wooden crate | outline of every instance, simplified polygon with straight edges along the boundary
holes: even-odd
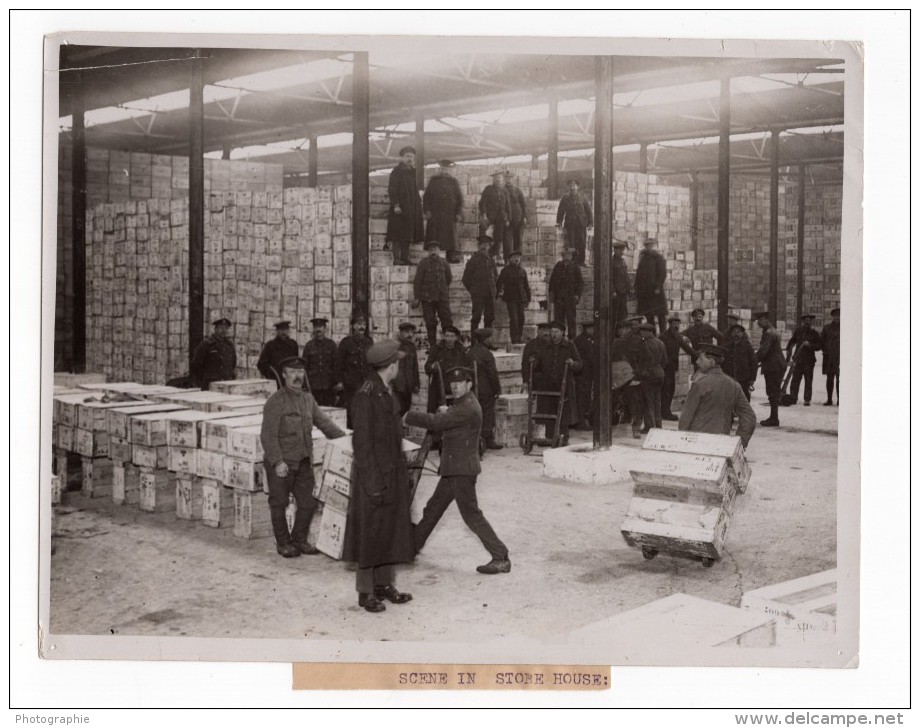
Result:
[[[73,451],[87,458],[103,457],[108,455],[108,433],[82,429],[78,428],[73,428],[74,438],[73,447]]]
[[[50,485],[50,501],[52,506],[58,505],[61,503],[62,491],[62,476],[58,475],[52,475]]]
[[[176,517],[185,520],[201,520],[203,516],[203,496],[201,482],[196,476],[184,477],[180,475],[176,479]]]
[[[201,484],[203,504],[202,511],[202,522],[207,526],[217,528],[232,526],[234,519],[234,507],[231,489],[224,487],[218,480],[202,478],[198,480]]]
[[[221,453],[202,449],[198,451],[196,468],[197,468],[196,474],[200,477],[221,482],[224,477],[224,468],[223,461],[225,456]]]
[[[245,380],[235,380],[212,382],[209,388],[210,391],[234,395],[258,395],[260,394],[269,395],[277,390],[277,382],[273,380],[263,379],[247,379]]]
[[[742,608],[774,618],[776,623],[777,645],[787,647],[800,646],[804,644],[824,644],[833,642],[836,635],[837,595],[837,569],[825,571],[743,593],[741,604]]]
[[[260,492],[256,493],[233,489],[234,519],[233,531],[234,535],[242,538],[253,539],[268,537],[273,535],[269,506],[266,496]]]
[[[221,453],[226,453],[228,449],[229,433],[233,428],[260,425],[262,420],[262,413],[253,415],[233,416],[203,422],[202,448]]]
[[[167,446],[167,469],[181,475],[185,475],[189,478],[196,476],[197,472],[197,457],[199,450],[194,448]]]
[[[227,486],[244,491],[261,493],[267,489],[267,481],[264,464],[260,462],[247,461],[227,456],[224,459],[224,475],[222,480]]]
[[[630,469],[630,473],[636,485],[655,486],[676,491],[693,490],[725,496],[736,490],[729,478],[728,466],[725,458],[679,453],[663,453],[660,459],[650,460],[637,469]]]
[[[222,413],[208,413],[197,410],[183,410],[171,413],[167,418],[167,442],[168,446],[195,448],[200,448],[203,430],[203,423],[209,420],[227,416]]]
[[[129,427],[130,431],[129,438],[133,444],[149,447],[165,446],[167,442],[167,423],[170,412],[153,412],[143,414],[129,415]]]
[[[253,462],[261,461],[264,456],[261,441],[261,425],[236,428],[229,430],[229,438],[227,450],[227,454],[232,457]]]
[[[713,434],[661,429],[655,428],[650,431],[643,443],[643,449],[725,458],[729,465],[729,477],[741,493],[745,491],[751,476],[751,470],[746,458],[743,446],[739,437]]]
[[[136,404],[114,407],[106,411],[106,428],[110,436],[128,440],[130,433],[130,414],[145,414],[181,410],[181,405],[145,402]]]
[[[58,424],[57,447],[63,451],[70,452],[74,452],[75,427],[62,424]]]
[[[111,497],[112,491],[112,461],[105,457],[98,457],[94,458],[84,456],[82,460],[82,496],[90,498]]]
[[[132,444],[126,439],[109,435],[109,456],[113,461],[126,462],[132,462],[133,448]]]
[[[138,444],[132,445],[131,462],[136,465],[143,468],[158,469],[167,469],[168,463],[168,447],[164,445],[155,446],[151,447]]]
[[[118,505],[135,505],[139,503],[140,473],[138,467],[130,463],[114,462],[112,476],[112,501]]]
[[[337,560],[341,559],[343,554],[346,518],[346,512],[324,504],[315,546],[323,553]]]
[[[518,416],[527,414],[528,395],[523,392],[518,394],[502,394],[496,399],[495,406],[496,415],[503,414],[507,416]]]
[[[139,500],[138,504],[141,510],[147,512],[155,512],[176,511],[176,489],[175,485],[176,475],[164,469],[157,469],[145,467],[139,467]]]

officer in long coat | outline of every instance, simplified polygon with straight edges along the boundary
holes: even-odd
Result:
[[[337,348],[335,343],[326,336],[327,319],[318,317],[310,320],[313,327],[313,338],[305,344],[302,355],[307,367],[307,383],[318,404],[322,406],[336,406],[336,394],[335,389],[337,381],[336,370],[336,360]]]
[[[439,173],[430,179],[423,195],[422,204],[426,222],[425,241],[438,241],[446,254],[449,263],[460,262],[457,246],[456,225],[461,221],[464,201],[460,185],[450,172],[456,164],[449,160],[441,160]]]
[[[567,180],[569,193],[561,198],[558,209],[556,223],[558,227],[562,226],[565,231],[567,245],[573,247],[576,252],[576,264],[585,265],[586,254],[587,229],[593,227],[593,218],[590,204],[585,196],[579,193],[579,181],[576,177]]]
[[[583,363],[575,345],[564,337],[566,325],[558,321],[551,324],[551,337],[549,343],[542,347],[537,354],[534,375],[535,382],[534,387],[537,391],[560,392],[562,387],[565,365],[569,364],[565,382],[565,394],[560,425],[560,435],[564,445],[567,441],[569,427],[578,423],[579,417],[574,375],[582,370]],[[559,401],[559,397],[537,396],[537,412],[543,414],[556,414]],[[555,433],[552,421],[546,421],[546,437],[551,438]]]
[[[835,308],[830,311],[832,321],[823,327],[821,333],[821,347],[823,352],[822,367],[822,372],[826,377],[827,401],[823,404],[830,407],[833,403],[834,388],[836,382],[837,396],[837,402],[839,406],[840,347],[840,308]]]
[[[623,253],[627,246],[626,242],[614,239],[613,244],[614,253],[611,264],[612,311],[614,315],[614,331],[625,323],[628,317],[628,300],[633,294],[629,278],[628,269]]]
[[[453,397],[453,405],[440,407],[437,413],[424,413],[412,410],[403,417],[406,424],[421,427],[440,433],[443,441],[440,464],[440,479],[434,492],[424,508],[423,517],[414,530],[416,551],[421,551],[431,533],[451,503],[455,500],[465,524],[480,540],[491,556],[491,562],[476,568],[479,573],[488,574],[508,573],[512,569],[507,547],[498,537],[478,505],[476,494],[476,481],[481,468],[478,448],[482,422],[482,413],[480,405],[472,391],[472,371],[466,367],[456,367],[445,372]]]
[[[264,378],[278,382],[279,387],[284,386],[280,379],[280,362],[291,357],[296,357],[298,353],[298,343],[290,337],[290,321],[281,321],[273,325],[277,335],[264,345],[257,363],[257,369]]]
[[[548,287],[549,298],[553,301],[553,315],[557,321],[565,321],[568,328],[568,339],[574,339],[576,335],[576,308],[584,289],[584,282],[579,266],[573,259],[574,251],[570,248],[565,248],[562,254],[562,260],[556,264],[550,276]]]
[[[415,150],[411,145],[400,149],[400,162],[391,172],[388,183],[389,207],[386,239],[392,246],[395,265],[409,265],[409,244],[423,241],[425,237],[423,212],[417,184],[415,165]]]
[[[213,322],[213,332],[211,336],[205,337],[195,350],[190,367],[190,373],[193,385],[207,392],[212,382],[236,379],[236,352],[234,344],[229,338],[229,332],[233,322],[226,318],[220,318]]]
[[[494,450],[503,449],[503,445],[495,441],[495,401],[501,393],[501,386],[494,355],[490,349],[491,339],[493,332],[489,327],[473,331],[473,342],[468,351],[468,357],[476,369],[478,389],[476,393],[482,412],[482,431],[481,436],[486,448]]]
[[[810,314],[801,315],[800,324],[794,332],[787,345],[787,358],[791,356],[793,361],[792,378],[790,386],[790,394],[795,404],[797,402],[799,389],[802,380],[804,377],[804,406],[810,406],[814,368],[816,363],[816,352],[821,349],[821,335],[811,326],[814,316]]]
[[[420,391],[420,381],[417,351],[413,338],[417,327],[409,321],[399,324],[399,342],[400,350],[405,355],[399,361],[399,365],[397,375],[393,382],[393,390],[399,403],[399,410],[400,416],[411,409],[413,395]]]
[[[428,412],[435,412],[441,403],[441,389],[443,385],[445,396],[450,396],[448,385],[443,379],[439,379],[439,372],[442,376],[447,370],[459,366],[470,366],[471,362],[467,353],[460,341],[460,332],[455,326],[446,326],[443,331],[443,339],[435,344],[430,350],[424,368],[426,373],[429,377],[428,394]]]
[[[488,252],[492,243],[492,238],[487,235],[480,235],[478,241],[478,251],[474,253],[466,264],[462,278],[462,283],[469,293],[472,300],[471,332],[475,332],[484,316],[484,324],[486,328],[491,328],[494,318],[494,303],[496,296],[497,267],[493,258]]]
[[[757,359],[752,346],[746,335],[745,329],[739,322],[729,328],[729,337],[724,346],[726,352],[722,366],[723,371],[738,382],[749,402],[750,400],[750,393],[757,376]]]
[[[526,308],[532,298],[527,273],[521,265],[521,251],[517,249],[511,252],[509,263],[502,268],[496,283],[496,297],[501,297],[505,303],[508,312],[511,344],[522,344]]]
[[[582,332],[575,338],[573,342],[581,357],[583,364],[582,370],[575,375],[577,397],[579,414],[581,418],[581,427],[585,429],[592,429],[594,413],[594,392],[595,376],[598,364],[598,353],[594,335],[594,322],[586,319],[582,324]]]
[[[478,206],[480,217],[479,234],[484,235],[491,224],[493,228],[493,244],[490,252],[493,257],[497,257],[500,249],[504,251],[504,240],[506,235],[510,233],[511,212],[508,194],[503,183],[503,171],[492,172],[492,184],[483,190]]]
[[[657,240],[653,238],[647,238],[644,242],[644,247],[640,254],[635,277],[635,290],[637,298],[637,313],[645,316],[648,322],[655,323],[657,319],[659,333],[666,328],[667,308],[667,302],[664,290],[664,285],[667,275],[666,260],[657,250]]]
[[[779,426],[778,411],[781,396],[782,380],[786,367],[786,362],[779,333],[772,325],[769,312],[758,312],[753,315],[762,330],[761,340],[756,355],[760,368],[765,380],[767,394],[771,410],[769,418],[760,422],[761,426]]]
[[[419,261],[413,283],[414,300],[411,307],[416,308],[421,304],[423,316],[427,330],[429,347],[435,346],[438,321],[443,329],[453,324],[449,300],[449,286],[452,281],[452,272],[449,264],[439,256],[440,246],[439,241],[429,241],[426,245],[428,255]]]
[[[337,348],[335,363],[335,370],[337,378],[336,389],[341,392],[343,405],[347,411],[347,420],[348,428],[352,427],[351,403],[355,393],[367,377],[370,372],[366,357],[366,353],[374,342],[367,333],[367,321],[363,315],[359,314],[352,318],[352,334],[342,339]]]
[[[353,398],[353,441],[354,457],[351,494],[347,513],[343,560],[357,562],[356,583],[360,606],[372,613],[385,611],[384,599],[400,605],[412,599],[411,594],[399,592],[395,586],[394,564],[413,562],[416,553],[410,511],[408,465],[402,449],[403,428],[391,385],[398,372],[398,362],[403,356],[396,341],[388,339],[374,344],[366,353],[366,362],[371,371]]]

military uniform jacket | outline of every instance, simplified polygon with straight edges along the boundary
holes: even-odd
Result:
[[[722,335],[711,325],[704,323],[693,323],[684,330],[681,334],[689,339],[695,350],[702,344],[722,344]],[[694,356],[698,355],[695,352]]]
[[[424,220],[421,201],[419,197],[415,169],[401,163],[389,174],[388,191],[390,203],[386,239],[388,241],[420,242],[424,240]],[[400,207],[400,214],[396,214],[395,207],[398,203]]]
[[[424,369],[430,378],[429,389],[439,387],[435,372],[435,364],[439,364],[442,373],[457,366],[471,367],[471,361],[464,347],[458,341],[449,349],[443,342],[438,342],[431,348]],[[445,394],[450,395],[449,388],[445,387]]]
[[[478,385],[478,398],[482,401],[487,401],[501,395],[501,386],[494,356],[490,350],[477,341],[470,348],[468,354],[471,361],[476,366]]]
[[[643,381],[658,381],[664,379],[664,370],[667,365],[667,357],[666,348],[663,342],[655,337],[647,339],[643,339],[647,352],[647,365],[645,369],[638,373]]]
[[[452,280],[452,274],[449,263],[439,256],[428,255],[418,262],[414,283],[414,296],[415,300],[432,302],[449,300],[448,288]]]
[[[577,423],[579,418],[575,404],[575,384],[574,375],[582,370],[583,362],[575,345],[569,339],[563,339],[557,344],[549,342],[539,350],[534,375],[535,382],[534,387],[537,391],[561,391],[566,359],[572,358],[574,364],[569,367],[566,382],[566,402],[563,408],[563,421],[570,425]],[[551,411],[555,412],[559,400],[551,401],[547,399],[545,404]],[[537,405],[545,405],[540,400]]]
[[[466,264],[462,278],[462,282],[472,298],[494,298],[496,294],[496,287],[497,269],[493,258],[489,255],[477,251]]]
[[[445,412],[425,413],[413,410],[406,415],[406,424],[442,433],[440,472],[441,477],[462,476],[477,476],[481,471],[478,449],[482,422],[482,410],[477,398],[470,392],[454,402]]]
[[[277,337],[265,343],[257,363],[257,368],[264,378],[274,380],[281,378],[280,362],[287,358],[297,356],[299,347],[296,341],[292,339],[283,340]],[[279,382],[279,386],[283,386],[283,382]]]
[[[666,262],[663,256],[656,251],[641,250],[635,280],[635,288],[641,314],[648,304],[657,305],[665,305],[665,299],[663,287],[667,275]],[[655,293],[656,288],[659,292]]]
[[[748,340],[742,338],[737,344],[732,338],[724,344],[728,352],[723,365],[723,371],[745,387],[756,380],[757,359],[752,346]]]
[[[235,380],[236,352],[233,342],[228,339],[221,339],[212,335],[205,338],[195,350],[190,368],[190,373],[196,386],[206,389],[212,381]]]
[[[525,218],[526,208],[526,202],[523,193],[520,188],[514,185],[510,185],[506,184],[505,189],[508,195],[510,210],[510,218],[511,222],[517,222],[521,221]]]
[[[346,390],[356,390],[368,376],[372,370],[366,362],[366,353],[373,342],[368,336],[361,336],[351,335],[344,338],[339,344],[336,354],[335,373]]]
[[[455,178],[444,175],[435,175],[430,180],[423,195],[423,211],[431,214],[431,218],[427,221],[425,237],[426,241],[438,241],[444,250],[453,250],[456,246],[456,237],[455,233],[457,217],[462,214],[463,204],[463,196],[459,183]]]
[[[799,345],[795,351],[794,360],[797,365],[802,366],[813,366],[816,362],[815,352],[821,350],[821,336],[815,329],[798,326],[786,346],[787,354],[793,351],[795,346]],[[806,341],[810,346],[805,346]]]
[[[681,348],[691,357],[695,357],[695,353],[691,345],[687,341],[683,335],[666,329],[659,334],[658,338],[664,343],[666,351],[666,369],[673,369],[675,370],[679,368],[679,357]]]
[[[761,370],[764,374],[769,373],[782,373],[786,367],[786,361],[783,353],[780,336],[777,330],[771,326],[771,327],[763,329],[760,344],[756,354],[757,360],[760,364]]]
[[[593,226],[593,218],[591,208],[586,197],[580,193],[573,194],[567,193],[560,201],[557,213],[557,224],[564,224],[565,227],[580,226],[589,227]]]
[[[310,389],[316,391],[328,390],[333,388],[337,381],[336,372],[336,360],[337,348],[335,342],[325,337],[321,340],[311,339],[304,345],[303,356],[307,366],[306,370],[308,382]]]
[[[595,371],[597,366],[597,347],[594,337],[583,332],[575,338],[573,342],[582,360],[583,366],[582,370],[577,375],[579,379],[588,380],[593,380]]]
[[[478,206],[479,211],[481,216],[485,216],[491,223],[504,225],[511,222],[510,201],[505,186],[490,185],[483,190]]]
[[[578,264],[573,261],[568,264],[564,261],[559,261],[555,266],[551,274],[548,286],[548,291],[552,300],[557,301],[571,301],[581,296],[584,288],[584,281]]]
[[[821,347],[824,353],[822,364],[822,373],[826,374],[837,373],[840,366],[840,321],[833,321],[823,327],[821,333]]]
[[[624,258],[613,256],[611,263],[611,279],[613,291],[617,296],[628,296],[630,292],[630,286],[628,274],[628,269]]]
[[[755,414],[737,381],[728,376],[720,369],[715,367],[700,375],[692,385],[680,413],[678,429],[682,431],[700,432],[712,434],[731,435],[733,416],[738,415],[739,421],[737,434],[746,448],[757,424]]]
[[[414,561],[415,552],[410,512],[408,468],[402,448],[403,431],[396,400],[376,372],[372,372],[355,393],[352,405],[354,463],[352,473],[352,490],[347,512],[343,560],[356,561],[361,568]]]
[[[417,392],[420,386],[420,380],[416,345],[411,342],[400,341],[400,345],[399,349],[407,355],[400,361],[397,374],[392,384],[393,390],[397,392],[410,393]]]
[[[527,304],[531,301],[531,291],[526,271],[521,266],[508,264],[503,267],[496,284],[496,295],[501,296],[505,302],[521,302]]]
[[[314,425],[330,440],[346,435],[322,410],[309,392],[283,387],[269,397],[264,407],[261,428],[261,441],[267,464],[272,467],[282,461],[295,465],[305,459],[312,459],[312,432]]]

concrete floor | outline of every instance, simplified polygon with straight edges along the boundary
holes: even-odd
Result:
[[[748,491],[738,499],[722,561],[706,570],[697,562],[661,555],[651,562],[626,545],[618,530],[631,495],[629,486],[585,486],[543,479],[541,459],[510,449],[486,455],[478,487],[480,504],[499,536],[508,544],[514,569],[508,575],[480,576],[474,569],[489,557],[452,507],[445,515],[414,565],[401,568],[396,584],[416,598],[406,605],[389,605],[386,614],[370,615],[357,607],[353,571],[323,555],[285,560],[276,555],[272,538],[247,541],[234,537],[231,529],[216,530],[165,514],[150,514],[103,499],[88,501],[77,492],[67,492],[55,522],[56,551],[51,562],[51,634],[298,638],[466,642],[485,641],[516,635],[537,640],[557,635],[677,592],[737,606],[744,591],[835,567],[836,563],[837,407],[823,407],[823,377],[815,377],[822,387],[817,406],[781,408],[782,428],[758,428],[747,451],[753,472]],[[424,476],[413,507],[414,521],[434,487],[435,475]],[[759,420],[768,413],[760,379],[752,400]],[[634,444],[623,426],[615,432],[619,444]],[[590,442],[590,433],[573,433],[573,441]]]

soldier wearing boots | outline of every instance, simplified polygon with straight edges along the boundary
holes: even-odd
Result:
[[[489,235],[480,235],[478,241],[478,251],[472,255],[465,267],[462,279],[462,283],[469,293],[472,300],[471,332],[475,332],[484,316],[484,324],[486,328],[491,328],[494,318],[494,303],[496,296],[496,287],[497,271],[495,261],[488,252],[493,240]]]
[[[473,331],[473,343],[468,352],[468,356],[476,368],[478,388],[477,395],[482,411],[482,428],[481,437],[487,449],[500,450],[503,446],[495,441],[494,433],[495,425],[495,401],[501,393],[501,387],[496,366],[495,358],[490,348],[493,331],[489,327]]]
[[[814,315],[806,314],[800,317],[800,326],[796,328],[786,347],[787,357],[792,357],[793,365],[792,379],[790,386],[790,393],[794,404],[797,403],[800,384],[804,377],[804,406],[810,406],[812,391],[813,374],[816,361],[815,352],[821,350],[821,336],[812,326]]]
[[[756,379],[757,367],[757,359],[752,346],[746,335],[744,327],[740,323],[736,323],[729,328],[729,336],[725,346],[726,353],[722,367],[725,373],[737,381],[742,388],[746,398],[750,401],[750,393]]]
[[[565,232],[566,244],[574,249],[576,265],[585,266],[586,254],[587,230],[593,227],[593,218],[590,204],[587,198],[579,192],[579,180],[573,177],[567,180],[569,191],[560,201],[557,213],[556,225],[563,228]],[[570,339],[575,336],[570,334]]]
[[[525,316],[525,310],[531,299],[531,291],[526,271],[521,266],[521,252],[517,249],[511,252],[510,259],[499,274],[496,286],[496,297],[501,297],[506,304],[509,320],[511,344],[522,344]]]
[[[531,364],[535,364],[537,355],[541,349],[549,343],[550,339],[550,324],[545,322],[537,323],[537,336],[526,343],[522,355],[522,375],[523,383],[527,386],[531,386],[530,378]]]
[[[677,421],[678,417],[671,412],[671,406],[676,388],[676,375],[680,365],[679,357],[681,348],[690,356],[694,357],[694,350],[688,339],[680,333],[679,328],[681,321],[680,317],[675,315],[668,318],[668,328],[660,334],[659,338],[665,346],[666,352],[666,364],[664,368],[664,378],[661,395],[661,414],[663,420]]]
[[[337,379],[336,375],[335,362],[337,350],[336,344],[330,339],[326,337],[326,328],[329,321],[325,318],[313,318],[311,322],[313,329],[313,338],[305,344],[302,356],[306,363],[308,387],[320,406],[336,406],[336,395],[335,388]]]
[[[457,224],[461,221],[464,201],[460,185],[450,172],[456,164],[450,160],[440,160],[439,165],[439,173],[431,177],[424,192],[422,202],[426,224],[425,241],[438,241],[446,253],[448,263],[460,263],[460,252],[457,248],[457,239],[456,230]]]
[[[575,345],[563,336],[567,325],[559,321],[552,323],[550,341],[538,351],[534,371],[534,390],[559,393],[565,380],[565,396],[562,411],[559,434],[563,444],[567,444],[569,428],[577,424],[579,419],[574,376],[583,369],[583,363]],[[537,412],[541,414],[556,414],[559,402],[559,397],[537,396]],[[552,421],[546,421],[546,435],[549,439],[555,434]],[[564,365],[568,365],[567,377],[563,380]]]
[[[756,356],[766,383],[766,391],[770,405],[770,417],[760,422],[761,425],[770,427],[779,426],[778,412],[781,396],[782,380],[786,367],[786,362],[783,352],[780,335],[771,323],[768,312],[760,312],[753,314],[762,331],[761,340]]]
[[[567,327],[567,334],[569,339],[574,339],[576,335],[576,308],[584,289],[584,281],[579,266],[573,259],[574,250],[570,248],[565,248],[562,254],[562,260],[556,264],[550,276],[548,287],[549,298],[553,303],[553,314],[557,321],[564,321]]]
[[[497,258],[499,251],[504,255],[505,236],[510,236],[511,213],[509,196],[504,184],[504,174],[501,170],[492,173],[492,184],[483,190],[478,206],[480,217],[479,234],[484,235],[491,224],[493,232],[492,236],[494,241],[491,250],[492,258]]]
[[[352,320],[352,334],[342,339],[339,344],[336,355],[335,366],[338,382],[335,387],[342,395],[343,406],[347,411],[347,420],[348,428],[352,426],[351,404],[354,394],[366,378],[369,370],[365,354],[374,342],[367,333],[367,319],[360,313],[354,316]]]
[[[437,338],[437,329],[439,321],[442,328],[451,327],[453,323],[449,302],[449,286],[452,281],[452,272],[449,264],[439,256],[440,246],[437,241],[430,241],[425,245],[429,255],[419,261],[413,285],[414,293],[413,309],[421,304],[428,337],[429,349],[435,345]]]

